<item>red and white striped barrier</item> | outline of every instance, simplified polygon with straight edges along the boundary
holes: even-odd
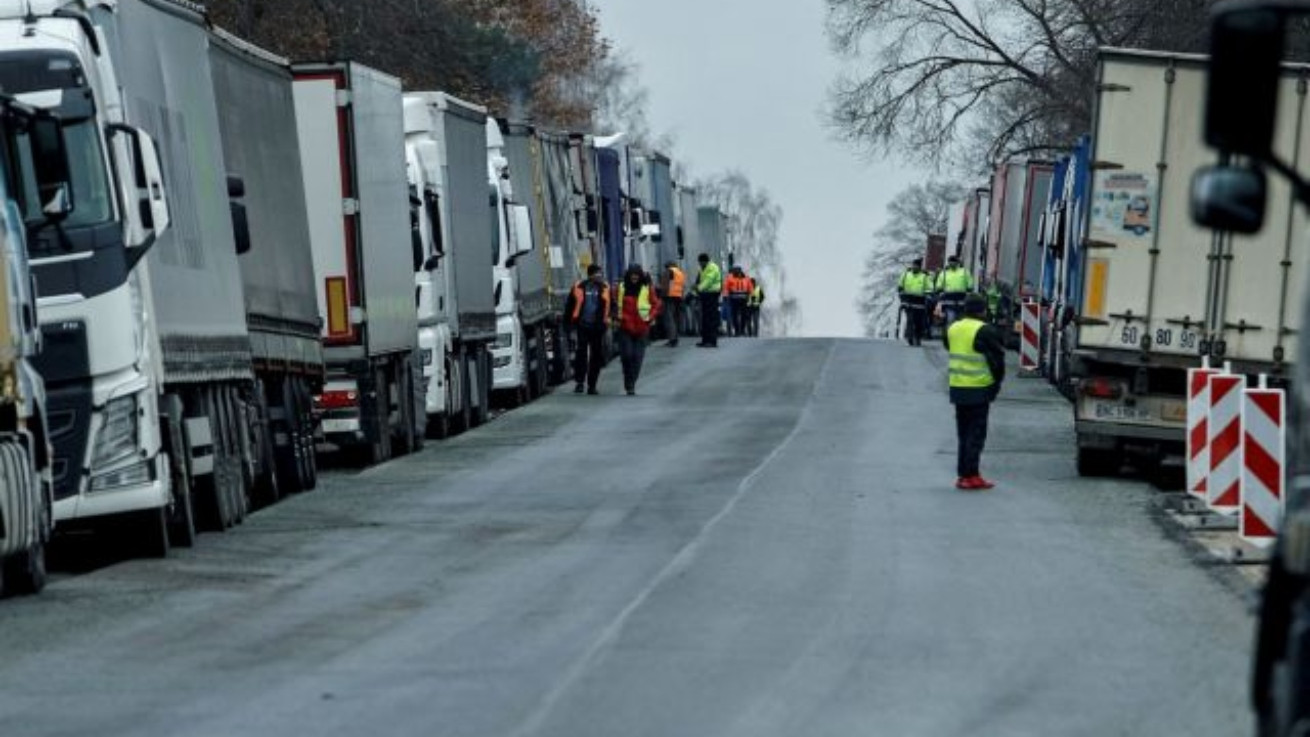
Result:
[[[1267,546],[1274,542],[1282,519],[1285,502],[1284,491],[1286,448],[1286,400],[1283,390],[1262,388],[1245,389],[1240,418],[1243,426],[1241,512],[1239,524],[1241,538],[1256,545]]]
[[[1032,373],[1039,371],[1040,361],[1040,305],[1034,301],[1027,301],[1021,305],[1021,328],[1020,371]]]
[[[1241,483],[1242,401],[1245,376],[1224,373],[1209,376],[1208,448],[1210,473],[1207,484],[1207,504],[1212,511],[1227,514],[1237,514],[1241,505]]]
[[[1210,470],[1209,463],[1209,435],[1208,431],[1209,401],[1209,377],[1218,374],[1217,370],[1206,367],[1188,370],[1187,382],[1188,390],[1186,413],[1186,453],[1187,457],[1186,474],[1186,490],[1188,494],[1203,501],[1208,501],[1207,492],[1207,482]]]

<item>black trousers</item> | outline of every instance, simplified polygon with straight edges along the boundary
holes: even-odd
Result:
[[[961,479],[980,475],[980,461],[986,440],[990,403],[978,404],[955,404],[958,446],[957,474]]]
[[[679,297],[667,297],[665,303],[665,308],[666,337],[670,343],[676,345],[683,330],[683,299]]]
[[[748,323],[748,310],[746,296],[730,296],[730,311],[733,328],[733,335],[737,337],[741,337],[746,335]]]
[[[921,339],[927,332],[927,312],[926,301],[923,296],[909,295],[901,295],[901,302],[905,309],[906,327],[905,335],[908,343],[913,346],[921,345]]]
[[[636,337],[620,329],[617,335],[618,345],[624,377],[624,389],[630,391],[635,389],[645,357],[647,342],[646,337]]]
[[[577,329],[577,343],[574,361],[574,379],[579,384],[586,383],[590,389],[595,387],[605,362],[604,347],[604,338],[606,330],[603,326],[590,327],[579,325]]]
[[[721,318],[720,319],[719,295],[702,293],[699,297],[701,312],[701,332],[702,342],[711,345],[717,345],[718,335]]]

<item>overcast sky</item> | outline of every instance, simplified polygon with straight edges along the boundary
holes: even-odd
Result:
[[[803,303],[805,336],[857,336],[862,332],[853,306],[862,262],[892,194],[926,175],[893,162],[865,163],[833,139],[820,118],[826,91],[839,66],[824,38],[825,0],[591,0],[600,13],[604,33],[639,62],[642,82],[649,88],[651,128],[657,133],[671,132],[676,140],[674,155],[689,163],[696,176],[733,168],[742,169],[756,185],[767,189],[785,212],[780,242],[789,275],[789,288]]]

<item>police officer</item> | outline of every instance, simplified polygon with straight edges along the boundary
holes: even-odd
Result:
[[[966,294],[972,291],[974,286],[972,276],[962,266],[958,256],[951,256],[948,260],[947,268],[938,274],[935,285],[935,290],[938,295],[938,301],[943,310],[944,326],[948,329],[951,324],[958,316]]]
[[[898,284],[898,292],[902,305],[904,305],[907,319],[907,341],[912,346],[921,345],[921,340],[926,331],[926,302],[931,284],[931,278],[922,268],[923,262],[922,258],[916,258],[902,275]]]
[[[717,347],[718,335],[721,321],[719,300],[724,280],[719,266],[711,260],[707,253],[702,253],[697,257],[700,267],[696,287],[697,298],[700,304],[701,324],[701,341],[695,345],[699,347]]]
[[[1005,358],[1004,337],[1000,329],[983,321],[987,309],[986,301],[981,295],[969,294],[963,302],[963,317],[947,328],[949,356],[949,388],[950,400],[955,408],[958,447],[956,488],[968,491],[991,489],[995,485],[980,475],[980,459],[985,445],[990,404],[995,400],[1004,378]]]

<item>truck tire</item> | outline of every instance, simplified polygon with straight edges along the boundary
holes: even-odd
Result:
[[[457,356],[452,359],[451,382],[451,396],[459,399],[459,410],[450,410],[450,434],[454,435],[467,431],[471,424],[471,392],[468,379],[468,360],[465,352],[462,348]]]
[[[222,531],[229,527],[232,514],[230,510],[231,495],[228,490],[227,456],[224,438],[224,431],[212,391],[208,388],[200,390],[196,397],[196,405],[200,416],[207,419],[212,443],[212,471],[192,482],[195,493],[195,520],[200,531]]]
[[[377,398],[374,403],[375,419],[377,430],[377,437],[365,447],[366,455],[366,465],[372,466],[387,462],[392,456],[392,449],[390,419],[390,389],[385,372],[375,373],[375,394]]]
[[[393,441],[394,453],[396,457],[408,455],[418,451],[420,444],[418,433],[415,409],[414,391],[411,372],[407,361],[401,368],[395,384],[397,388],[397,401],[400,426],[395,429],[395,436]]]
[[[46,541],[40,540],[27,550],[17,554],[5,561],[3,574],[4,588],[6,594],[26,595],[39,593],[44,587],[47,581],[46,554]]]
[[[0,589],[4,589],[5,593],[20,594],[38,594],[44,587],[48,578],[46,560],[47,546],[53,526],[51,502],[51,496],[43,491],[41,495],[41,529],[35,542],[28,549],[13,556],[5,562]],[[44,483],[37,479],[38,484]]]
[[[298,466],[300,477],[300,490],[311,491],[317,487],[317,454],[315,446],[312,391],[303,380],[296,380],[292,383],[295,412],[294,419],[295,438],[298,442]]]
[[[183,439],[173,446],[179,450],[169,456],[170,480],[173,501],[168,528],[170,544],[175,547],[186,548],[194,547],[197,535],[193,495],[190,476],[184,458],[179,457],[187,446],[183,435]]]
[[[480,349],[476,351],[473,365],[479,378],[478,387],[479,403],[475,410],[474,421],[475,426],[480,426],[486,423],[490,417],[490,389],[492,381],[492,369],[489,350]]]
[[[1077,450],[1077,469],[1079,476],[1087,478],[1103,477],[1113,475],[1118,471],[1119,454],[1114,451],[1087,448],[1079,446]]]

